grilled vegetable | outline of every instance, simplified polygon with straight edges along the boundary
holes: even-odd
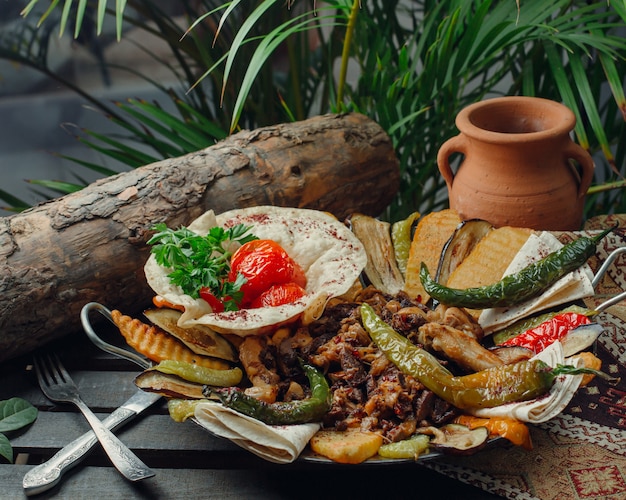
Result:
[[[467,415],[460,415],[454,419],[454,422],[468,427],[472,429],[479,427],[484,427],[488,429],[490,436],[499,436],[506,439],[513,444],[528,450],[532,450],[532,442],[528,426],[524,423],[518,420],[512,418],[500,417],[484,418]]]
[[[155,325],[177,338],[194,352],[201,355],[214,357],[235,362],[238,360],[236,353],[231,343],[222,336],[204,325],[194,325],[193,327],[183,328],[179,327],[177,323],[182,313],[176,310],[168,308],[157,308],[144,311],[144,315]]]
[[[424,288],[429,295],[441,303],[451,306],[479,309],[498,307],[506,307],[516,305],[541,294],[560,278],[582,266],[595,252],[597,243],[615,227],[606,230],[594,237],[581,237],[544,258],[529,265],[518,272],[504,277],[499,282],[486,286],[463,289],[449,288],[438,283],[430,276],[427,266],[422,262],[420,269],[420,280]]]
[[[515,346],[509,347],[496,346],[488,349],[491,353],[495,354],[504,364],[510,364],[521,361],[527,360],[533,357],[535,354],[533,351],[524,347],[519,347]]]
[[[507,346],[517,346],[526,347],[536,353],[540,352],[555,341],[560,340],[574,328],[581,325],[589,324],[591,319],[586,315],[573,312],[567,312],[558,314],[534,327],[527,330],[501,343],[500,345]]]
[[[186,362],[171,360],[166,360],[146,370],[135,378],[135,384],[140,388],[148,392],[156,392],[167,397],[197,399],[203,399],[202,388],[206,385],[226,387],[238,384],[242,380],[243,374],[242,370],[236,367],[226,370],[213,369]]]
[[[420,212],[414,212],[405,219],[400,221],[393,223],[391,230],[391,237],[393,244],[396,261],[402,276],[406,276],[407,263],[408,261],[412,239],[412,229],[414,222],[420,218]]]
[[[117,310],[112,310],[111,318],[124,337],[128,345],[151,360],[157,363],[168,359],[188,362],[214,369],[227,369],[231,366],[226,361],[196,354],[184,344],[162,329],[156,326],[147,324],[123,314]]]
[[[135,379],[135,385],[140,389],[144,391],[157,393],[167,398],[171,398],[190,399],[195,400],[204,398],[203,391],[203,385],[185,380],[175,375],[168,374],[157,371],[147,370],[138,375]]]
[[[323,416],[330,408],[330,389],[323,373],[310,365],[302,363],[302,367],[309,381],[311,389],[311,395],[308,399],[288,402],[279,402],[268,404],[246,394],[241,390],[235,387],[231,387],[223,389],[217,389],[205,385],[204,392],[206,397],[215,396],[226,406],[239,412],[259,420],[269,425],[279,425],[296,424],[320,421]]]
[[[364,270],[365,274],[372,285],[382,292],[395,295],[404,287],[404,278],[397,265],[394,247],[391,239],[389,223],[361,214],[353,214],[350,219],[350,225],[354,234],[364,245],[367,256],[367,263]]]
[[[436,273],[436,281],[442,285],[446,285],[449,276],[464,259],[474,248],[479,241],[489,232],[495,228],[487,221],[477,219],[473,219],[461,223],[454,233],[446,243],[443,248]]]
[[[416,227],[409,253],[404,290],[410,297],[425,304],[430,300],[430,296],[426,293],[419,279],[419,270],[421,262],[425,262],[433,269],[437,268],[441,255],[441,249],[453,234],[457,227],[462,222],[457,212],[451,209],[447,209],[429,213],[420,219]]]
[[[472,429],[464,425],[453,423],[438,427],[430,427],[418,429],[420,433],[435,436],[429,441],[432,448],[447,454],[456,455],[470,455],[485,447],[489,437],[489,430],[485,427],[476,427]]]
[[[429,448],[430,438],[427,434],[415,434],[407,439],[396,442],[388,443],[383,445],[379,448],[378,453],[381,457],[399,459],[416,459],[421,455],[428,452]]]
[[[559,314],[570,312],[592,316],[594,312],[582,307],[574,304],[555,312],[549,312],[528,318],[524,318],[503,329],[496,332],[492,335],[493,342],[497,345],[501,344],[517,335],[537,326],[546,321]]]
[[[168,412],[171,418],[176,422],[183,422],[194,416],[195,408],[199,401],[206,401],[204,400],[193,400],[172,398],[167,401]]]
[[[230,263],[231,268],[228,277],[229,281],[237,282],[240,276],[245,277],[245,282],[239,287],[243,295],[241,302],[241,307],[249,307],[254,300],[274,285],[288,283],[295,283],[304,289],[307,283],[307,279],[303,270],[295,260],[291,258],[283,247],[275,241],[267,239],[256,239],[243,244],[232,256]]]
[[[188,381],[204,385],[227,387],[236,385],[240,383],[244,374],[241,369],[236,367],[227,370],[213,369],[186,362],[171,360],[165,360],[157,365],[148,369],[152,371],[157,371],[162,373],[175,375]]]
[[[562,374],[601,373],[593,370],[566,365],[560,365],[554,368],[539,360],[530,360],[508,365],[503,365],[462,376],[455,376],[440,363],[433,355],[413,344],[381,319],[369,304],[363,303],[360,308],[362,323],[372,339],[391,361],[403,372],[414,377],[435,394],[460,409],[495,407],[506,403],[530,400],[549,392],[556,378]]]
[[[358,430],[338,431],[331,429],[325,429],[317,432],[311,439],[309,443],[312,450],[316,453],[325,457],[329,458],[335,462],[347,464],[358,464],[377,454],[384,438],[379,434],[372,432],[362,432]]]
[[[564,356],[569,357],[591,347],[604,330],[603,326],[597,323],[590,323],[588,324],[579,326],[569,331],[560,341],[562,345]]]

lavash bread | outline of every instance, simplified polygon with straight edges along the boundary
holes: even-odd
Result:
[[[202,235],[207,234],[212,227],[219,226],[227,228],[240,224],[252,227],[252,233],[261,239],[270,239],[279,243],[304,271],[307,278],[306,295],[297,301],[279,306],[214,313],[203,299],[189,297],[177,286],[171,283],[168,276],[170,270],[159,265],[152,253],[143,267],[147,282],[154,292],[172,304],[185,307],[177,323],[182,329],[201,324],[219,333],[230,333],[241,337],[269,333],[279,326],[301,318],[305,323],[321,315],[328,300],[349,291],[359,277],[367,262],[367,255],[361,242],[345,225],[330,214],[316,210],[269,206],[256,206],[243,209],[237,209],[216,215],[212,211],[208,211],[188,225],[188,229]]]
[[[423,261],[432,275],[436,272],[444,245],[452,235],[462,221],[457,212],[451,209],[446,209],[438,212],[432,212],[422,217],[418,223],[412,240],[407,263],[404,290],[411,298],[417,299],[424,304],[431,298],[424,289],[419,278],[420,266]]]

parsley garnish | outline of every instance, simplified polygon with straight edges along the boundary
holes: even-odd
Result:
[[[239,224],[228,229],[213,227],[206,236],[201,236],[184,227],[175,230],[168,228],[163,222],[152,227],[156,232],[148,242],[152,246],[151,250],[158,264],[172,270],[168,275],[172,284],[180,286],[184,293],[198,299],[200,289],[207,286],[213,295],[224,302],[225,310],[237,310],[242,297],[240,290],[246,279],[240,273],[234,282],[227,281],[232,253],[224,248],[225,243],[235,241],[242,244],[259,238],[249,233],[251,227]]]

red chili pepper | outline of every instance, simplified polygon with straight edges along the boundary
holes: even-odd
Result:
[[[571,312],[568,312],[559,314],[535,327],[532,328],[506,341],[499,345],[506,346],[519,346],[528,348],[537,353],[542,351],[557,340],[562,339],[569,331],[578,326],[590,323],[591,321],[587,315]]]

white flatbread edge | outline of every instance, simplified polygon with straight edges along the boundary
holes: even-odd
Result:
[[[303,269],[307,278],[306,295],[298,301],[283,306],[214,313],[205,301],[184,294],[179,287],[171,284],[168,276],[169,270],[157,264],[154,255],[150,255],[144,267],[147,282],[156,294],[173,304],[184,306],[185,310],[178,323],[182,328],[201,324],[221,333],[229,333],[241,336],[264,334],[303,315],[308,318],[316,318],[321,315],[327,302],[330,298],[342,295],[351,288],[366,265],[367,256],[363,245],[346,226],[329,213],[309,209],[289,208],[269,206],[258,206],[248,208],[231,210],[218,215],[208,211],[189,224],[188,228],[198,234],[206,234],[210,228],[217,226],[228,228],[238,224],[252,226],[251,232],[261,239],[271,239],[280,244],[286,251]]]
[[[239,446],[266,460],[276,463],[290,463],[296,460],[321,425],[317,422],[293,425],[280,425],[272,426],[224,406],[220,403],[213,401],[201,401],[195,405],[194,419],[197,423],[215,435],[228,439]]]
[[[471,409],[470,413],[478,417],[488,418],[493,417],[509,417],[524,422],[535,424],[545,422],[555,417],[565,409],[578,389],[582,380],[583,375],[560,375],[556,379],[549,392],[545,395],[530,401],[506,404],[491,408]],[[582,360],[574,356],[570,358],[565,358],[562,345],[558,340],[536,355],[533,359],[540,359],[550,366],[555,367],[560,364],[570,364],[577,367],[582,366]]]
[[[592,283],[593,273],[588,264],[584,265],[562,277],[540,296],[529,300],[517,306],[485,309],[481,312],[478,321],[485,333],[489,334],[506,327],[518,320],[531,314],[580,299],[594,295]],[[564,245],[552,234],[545,231],[538,235],[532,234],[513,259],[505,271],[504,276],[512,274],[547,255],[560,249]]]

